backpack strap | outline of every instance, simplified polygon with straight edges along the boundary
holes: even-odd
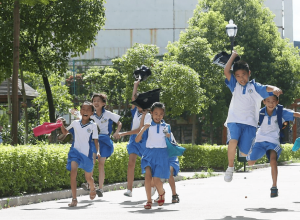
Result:
[[[282,121],[283,107],[283,106],[278,104],[277,107],[277,112],[276,110],[277,118],[278,125],[281,131],[282,128],[282,124],[283,126]]]
[[[264,119],[265,115],[266,107],[265,107],[260,110],[259,119],[259,125],[260,127]]]

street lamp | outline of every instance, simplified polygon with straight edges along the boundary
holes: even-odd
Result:
[[[226,25],[226,32],[227,34],[230,39],[231,43],[231,54],[232,52],[234,43],[234,39],[237,33],[238,27],[237,29],[237,25],[234,24],[232,18],[231,20],[230,18],[229,23],[230,24]]]

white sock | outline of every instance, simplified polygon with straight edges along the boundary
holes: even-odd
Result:
[[[228,166],[227,170],[232,171],[234,171],[234,167],[230,167]]]

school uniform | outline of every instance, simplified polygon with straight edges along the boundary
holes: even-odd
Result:
[[[118,115],[102,108],[102,113],[99,117],[95,112],[90,118],[94,120],[98,127],[100,131],[98,138],[100,150],[100,153],[101,157],[109,157],[113,153],[114,149],[112,140],[110,139],[110,135],[112,132],[112,128],[113,122],[117,123],[119,120],[121,116]]]
[[[83,169],[87,172],[92,172],[94,164],[93,163],[93,147],[91,144],[92,140],[98,138],[98,134],[97,125],[94,123],[90,121],[89,123],[83,125],[81,121],[82,120],[76,120],[71,123],[66,129],[67,130],[73,135],[73,141],[72,145],[68,154],[67,167],[66,165],[67,170],[71,170],[71,162],[74,161],[78,163],[78,168],[82,168]]]
[[[127,150],[129,155],[131,154],[135,154],[141,157],[142,157],[144,151],[146,147],[146,140],[143,139],[143,140],[138,143],[135,142],[135,137],[136,139],[137,134],[134,134],[130,136],[129,142],[127,146]],[[134,130],[139,128],[141,119],[143,114],[138,112],[137,107],[133,108],[135,109],[131,109],[131,112],[133,119],[132,118],[131,130]],[[150,124],[152,120],[151,118],[151,114],[149,113],[148,112],[145,116],[144,121],[144,125],[146,124]]]
[[[145,168],[149,166],[151,168],[152,176],[153,177],[168,179],[170,175],[170,171],[169,158],[167,150],[167,147],[165,139],[165,135],[163,132],[164,128],[168,125],[164,122],[159,123],[161,124],[156,124],[156,123],[152,121],[150,126],[143,134],[144,137],[146,141],[146,148],[143,154],[141,162],[142,173],[146,173]]]
[[[258,129],[256,134],[256,138],[254,143],[249,153],[246,158],[247,160],[251,160],[252,161],[257,160],[264,156],[266,154],[267,157],[270,161],[270,150],[274,150],[277,154],[277,161],[282,151],[282,150],[280,146],[280,129],[278,125],[276,112],[277,106],[273,111],[272,115],[270,116],[266,113],[262,122],[262,123]],[[294,119],[294,111],[287,109],[284,108],[282,112],[282,123],[286,121],[293,121]]]
[[[245,154],[249,154],[248,153],[255,138],[256,130],[259,118],[259,112],[261,105],[261,101],[271,95],[266,90],[267,86],[256,83],[254,79],[250,81],[244,86],[238,83],[234,75],[232,73],[230,80],[231,81],[225,80],[226,85],[228,86],[232,93],[232,97],[231,102],[229,107],[228,116],[225,125],[227,128],[227,144],[232,139],[238,140],[238,146],[240,151]]]

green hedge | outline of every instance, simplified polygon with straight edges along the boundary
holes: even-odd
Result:
[[[70,178],[69,173],[66,169],[67,155],[71,145],[45,145],[23,146],[13,147],[9,145],[0,145],[0,197],[19,195],[26,193],[32,193],[43,192],[51,190],[58,190],[64,188],[70,188]],[[195,145],[185,144],[186,151],[183,156],[179,158],[181,170],[186,170],[195,171],[203,168],[226,169],[228,164],[227,159],[227,146],[217,146],[203,145],[199,146]],[[126,181],[127,172],[128,156],[126,148],[126,143],[115,143],[115,153],[106,161],[105,166],[106,176],[105,183],[121,182]],[[287,144],[282,146],[283,150],[279,161],[287,161],[300,158],[300,151],[295,152],[291,152],[292,144]],[[138,157],[135,172],[135,179],[141,179],[140,159]],[[78,186],[85,181],[83,170],[79,169],[77,179]],[[95,182],[98,182],[98,161],[95,166],[94,175]],[[235,166],[237,169],[242,167],[243,163],[235,161]],[[257,162],[264,163],[268,160],[264,157]]]

